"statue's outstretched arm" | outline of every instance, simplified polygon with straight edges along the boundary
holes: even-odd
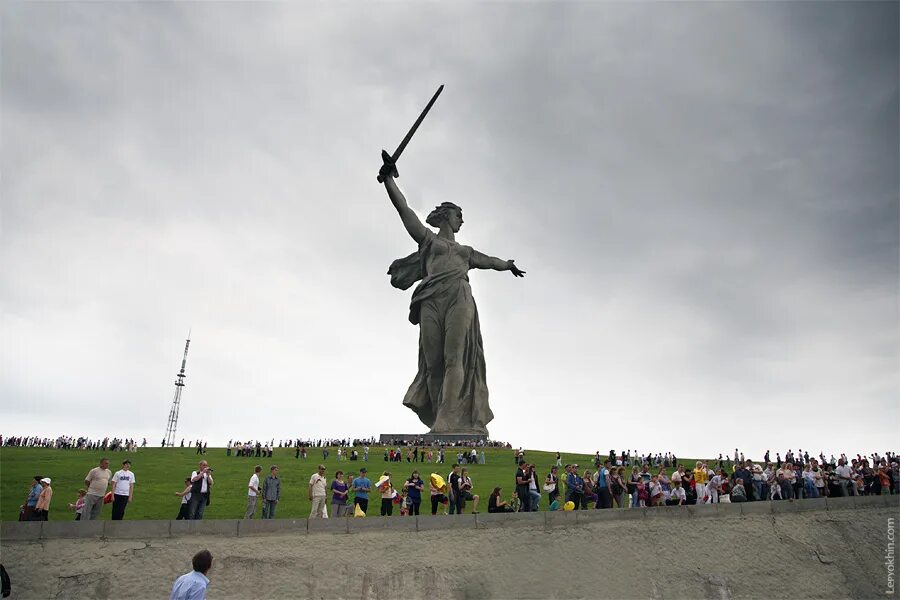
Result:
[[[500,271],[510,270],[515,277],[524,277],[525,271],[520,270],[514,263],[514,259],[505,260],[487,255],[473,249],[470,259],[470,265],[472,268],[485,269],[490,269]]]
[[[421,243],[426,234],[426,229],[415,213],[408,206],[405,197],[396,184],[393,177],[389,175],[384,178],[384,184],[392,203],[400,216],[406,230],[416,243]]]

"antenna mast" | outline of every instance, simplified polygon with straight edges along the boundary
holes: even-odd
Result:
[[[170,447],[174,447],[175,438],[177,427],[182,389],[184,385],[186,362],[190,341],[190,331],[185,345],[184,354],[179,373],[175,382],[175,392],[168,419],[165,441],[165,446]]]

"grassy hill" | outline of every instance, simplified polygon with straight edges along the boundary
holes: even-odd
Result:
[[[50,513],[50,520],[72,520],[75,514],[67,509],[68,503],[75,501],[77,490],[83,487],[84,476],[106,455],[110,460],[110,469],[115,472],[125,458],[131,459],[136,479],[134,502],[127,508],[126,519],[174,519],[179,512],[180,500],[174,493],[184,489],[183,481],[195,469],[200,458],[192,448],[145,448],[135,453],[25,448],[1,448],[0,453],[0,519],[17,521],[19,507],[25,500],[33,477],[38,474],[51,478],[54,493]],[[445,465],[423,463],[388,463],[383,460],[384,447],[371,447],[369,462],[337,461],[335,449],[331,448],[329,458],[323,461],[321,449],[311,449],[307,459],[295,459],[293,449],[275,449],[272,458],[228,457],[224,448],[210,448],[204,457],[214,470],[215,484],[210,504],[206,509],[205,518],[242,518],[246,507],[246,486],[256,464],[262,465],[265,477],[271,464],[279,465],[282,490],[277,512],[277,518],[308,517],[310,507],[307,492],[308,481],[319,463],[325,463],[329,482],[337,469],[353,473],[365,465],[373,482],[385,469],[391,472],[395,483],[404,481],[417,468],[425,480],[432,471],[446,477],[456,459],[456,449],[447,448]],[[481,512],[486,512],[488,496],[495,486],[502,486],[504,499],[508,499],[513,487],[515,470],[513,449],[486,449],[486,464],[468,465],[476,494],[482,497]],[[538,474],[543,478],[555,462],[555,453],[526,451],[526,459],[538,465]],[[565,453],[561,456],[563,464],[576,462],[584,469],[591,465],[593,456]],[[111,506],[105,506],[101,518],[110,518]],[[546,510],[546,494],[540,507]],[[423,501],[423,513],[431,509]],[[685,464],[693,464],[692,459],[684,459]]]

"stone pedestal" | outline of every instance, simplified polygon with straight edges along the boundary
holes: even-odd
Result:
[[[451,443],[488,441],[488,435],[478,434],[455,433],[439,434],[426,433],[424,434],[380,434],[379,443],[389,445],[411,443],[409,444],[429,445],[436,443]]]

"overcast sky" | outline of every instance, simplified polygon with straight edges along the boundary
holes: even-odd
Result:
[[[407,321],[410,294],[390,287],[387,266],[416,249],[376,179],[382,147],[392,151],[439,84],[447,87],[401,159],[399,184],[420,216],[444,200],[459,203],[466,217],[458,241],[500,258],[515,258],[527,277],[482,270],[469,274],[481,317],[495,438],[535,449],[581,451],[633,448],[701,457],[740,448],[753,457],[775,450],[884,451],[897,441],[898,409],[898,5],[894,3],[265,3],[6,3],[2,7],[2,224],[0,276],[2,434],[145,436],[158,445],[164,433],[186,335],[193,331],[177,437],[210,439],[337,436],[426,431],[401,400],[416,371],[418,329]]]

